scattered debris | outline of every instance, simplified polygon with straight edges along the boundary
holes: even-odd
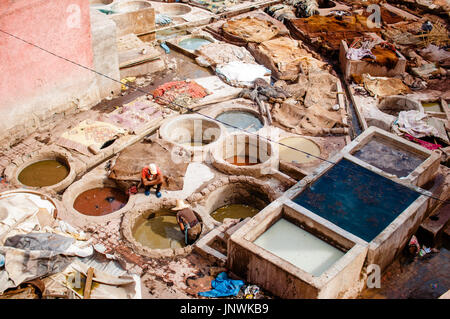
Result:
[[[242,280],[233,280],[229,278],[226,272],[220,272],[217,276],[211,283],[212,290],[203,292],[199,292],[198,295],[204,297],[219,297],[236,296],[239,292],[244,283]]]

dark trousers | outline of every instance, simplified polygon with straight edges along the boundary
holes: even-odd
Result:
[[[162,183],[161,183],[159,184],[158,184],[150,186],[146,186],[145,189],[146,191],[150,191],[151,188],[154,187],[157,189],[155,191],[156,193],[159,192],[162,186]]]

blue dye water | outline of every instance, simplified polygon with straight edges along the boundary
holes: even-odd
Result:
[[[304,191],[292,200],[293,201],[334,224],[368,242],[372,241],[378,235],[400,214],[413,202],[418,198],[420,194],[400,184],[394,182],[347,160],[343,159],[335,165]]]
[[[203,38],[188,38],[179,42],[178,45],[179,46],[185,49],[190,51],[194,51],[203,45],[211,43],[211,41]]]
[[[229,111],[222,113],[215,118],[225,124],[226,127],[229,132],[233,132],[237,130],[233,127],[238,127],[238,128],[247,130],[249,132],[255,132],[262,128],[263,124],[258,117],[253,114],[249,112],[241,111]],[[227,126],[231,124],[233,126]]]

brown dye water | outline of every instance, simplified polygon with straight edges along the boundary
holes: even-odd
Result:
[[[152,213],[146,217],[141,217],[136,223],[132,232],[134,238],[143,245],[153,249],[179,248],[184,246],[184,236],[180,229],[176,219],[176,215],[174,212],[163,209]]]
[[[231,164],[238,166],[248,166],[255,165],[261,163],[258,158],[251,157],[247,155],[243,156],[239,155],[236,155],[224,160]]]
[[[399,177],[404,177],[408,175],[422,163],[425,159],[425,158],[406,150],[395,148],[382,140],[373,139],[352,155],[356,157],[367,163],[368,163],[388,173],[393,174]]]
[[[222,207],[211,213],[211,217],[220,222],[222,222],[226,218],[239,219],[243,218],[252,217],[257,214],[259,210],[253,207],[247,205],[237,204],[227,205]]]
[[[338,18],[335,16],[326,16],[314,15],[308,18],[291,19],[288,23],[289,27],[294,34],[297,34],[299,30],[306,34],[311,38],[315,37],[319,37],[323,39],[320,43],[322,48],[325,44],[330,50],[339,50],[341,39],[351,43],[355,37],[359,37],[363,36],[364,32],[373,32],[379,34],[380,28],[368,28],[367,18],[361,15],[345,16]],[[300,38],[303,35],[299,34]]]
[[[63,163],[57,160],[44,160],[31,164],[21,171],[18,177],[19,182],[25,185],[33,187],[43,187],[57,184],[67,177],[69,173],[68,167]]]
[[[128,201],[128,196],[122,191],[116,188],[108,187],[101,188],[94,188],[86,191],[80,194],[75,200],[73,207],[79,212],[85,215],[94,216],[101,216],[109,214],[120,209],[125,206]]]
[[[291,137],[280,140],[281,145],[279,147],[279,156],[280,160],[302,164],[308,163],[318,159],[316,158],[320,156],[320,149],[318,145],[310,140],[300,137]],[[303,152],[298,151],[293,149],[297,149],[303,151]]]
[[[422,105],[424,108],[425,112],[443,112],[441,105],[439,102],[433,102],[429,103],[422,103]]]

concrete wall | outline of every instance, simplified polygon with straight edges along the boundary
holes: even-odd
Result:
[[[95,74],[63,59],[54,56],[36,47],[0,32],[0,77],[2,85],[0,85],[0,111],[2,118],[0,125],[0,141],[22,138],[32,132],[39,127],[55,113],[64,112],[74,112],[79,108],[88,107],[98,101],[98,88],[96,82]],[[93,54],[91,42],[91,32],[88,0],[5,0],[0,2],[0,29],[21,38],[42,48],[89,68],[93,68]]]
[[[92,9],[90,11],[91,29],[92,38],[93,58],[94,69],[103,75],[96,75],[99,92],[101,99],[111,95],[120,93],[121,89],[121,84],[117,81],[120,81],[119,61],[117,47],[117,27],[113,20],[106,15],[101,13],[98,10]]]

